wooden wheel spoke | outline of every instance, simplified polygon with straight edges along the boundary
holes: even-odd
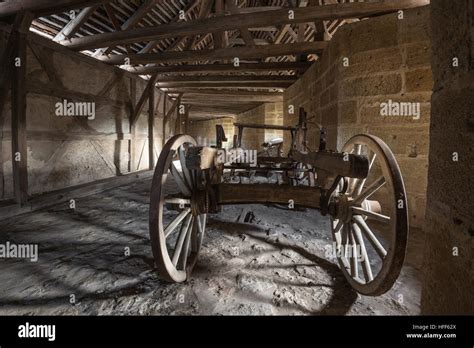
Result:
[[[357,251],[356,244],[351,227],[348,224],[349,243],[352,250],[350,255],[350,264],[351,276],[354,278],[358,278],[358,256]]]
[[[387,252],[380,242],[379,241],[361,216],[354,216],[354,219],[356,223],[362,230],[362,231],[367,238],[370,242],[378,254],[383,260],[387,254]]]
[[[164,199],[165,203],[170,204],[183,204],[188,205],[190,204],[190,200],[189,198],[171,197],[165,197]]]
[[[354,223],[353,225],[352,223],[352,228],[354,232],[355,241],[360,248],[362,260],[362,267],[365,279],[367,283],[373,280],[373,276],[371,267],[370,262],[362,235],[362,234],[358,225]]]
[[[356,207],[352,207],[352,209],[353,213],[360,214],[366,216],[383,223],[390,223],[390,217],[385,215],[366,210],[362,208]]]
[[[191,236],[196,233],[196,220],[199,218],[198,217],[194,217],[193,215],[191,224],[188,229],[184,243],[183,250],[181,254],[181,268],[186,271],[186,267],[188,256],[189,247],[190,247]]]
[[[181,254],[182,248],[183,248],[183,244],[185,244],[187,237],[190,233],[188,232],[191,230],[190,226],[192,226],[193,219],[194,219],[192,215],[189,215],[185,222],[181,227],[179,236],[176,243],[172,258],[172,264],[176,266]]]
[[[347,245],[349,236],[348,233],[347,226],[348,225],[344,224],[341,231],[341,244],[343,248],[343,253],[345,258],[345,246]]]
[[[352,205],[356,205],[360,204],[367,198],[373,194],[384,185],[385,185],[386,181],[384,177],[380,175],[380,177],[376,179],[373,183],[363,190],[359,195],[355,197],[354,202],[353,200]]]
[[[181,221],[183,221],[185,217],[189,214],[191,210],[190,208],[186,208],[177,215],[168,225],[165,229],[164,232],[165,238],[166,238],[174,231]]]
[[[342,242],[341,235],[340,231],[343,225],[341,220],[338,220],[335,227],[334,226],[334,221],[331,221],[331,223],[333,227],[333,235],[335,239],[336,243],[336,247],[342,245]]]
[[[171,173],[181,192],[186,196],[191,196],[191,192],[186,183],[173,162],[171,162],[170,169]]]
[[[358,181],[354,188],[353,195],[360,195],[361,192],[366,181],[366,178],[362,179],[358,179]],[[370,161],[369,162],[369,167],[368,171],[370,174],[370,171],[376,158],[376,154],[374,153]]]
[[[186,160],[185,155],[184,146],[182,146],[178,149],[178,153],[182,171],[184,180],[188,187],[188,188],[192,188],[193,187],[190,173],[186,165]]]

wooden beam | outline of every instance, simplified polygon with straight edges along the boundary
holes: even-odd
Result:
[[[269,96],[254,94],[256,95],[245,95],[241,96],[237,95],[234,95],[230,93],[226,94],[215,94],[217,95],[202,93],[184,93],[182,100],[183,103],[190,103],[190,104],[194,101],[200,101],[202,100],[212,102],[216,102],[216,101],[224,103],[230,100],[233,102],[283,102],[283,93],[275,93],[275,96]]]
[[[235,30],[243,28],[314,22],[316,20],[324,20],[350,18],[357,18],[394,12],[398,10],[421,6],[429,4],[429,0],[399,0],[395,1],[385,1],[357,3],[344,3],[313,7],[285,9],[245,14],[236,14],[232,15],[185,22],[178,22],[157,26],[138,28],[120,32],[105,33],[78,38],[74,38],[69,41],[61,41],[62,44],[76,50],[84,50],[107,46],[183,36],[203,34],[223,30]],[[294,11],[294,17],[289,16],[289,10]]]
[[[153,171],[155,163],[154,148],[154,128],[155,96],[155,88],[151,87],[148,91],[149,94],[148,99],[148,143],[149,165],[149,169]]]
[[[115,0],[13,0],[13,1],[0,2],[0,18],[8,17],[24,11],[34,12],[36,16],[45,16],[49,14],[58,13],[62,12],[99,4],[113,1]]]
[[[50,82],[58,86],[62,87],[63,85],[61,79],[58,74],[52,63],[51,65],[51,53],[46,52],[47,48],[39,45],[31,41],[27,43],[36,58],[47,75]]]
[[[27,44],[26,36],[29,28],[34,17],[32,13],[29,12],[22,16],[21,24],[16,33],[16,38],[14,48],[14,55],[15,61],[11,63],[10,67],[13,71],[11,101],[11,108],[12,156],[13,178],[14,198],[17,203],[24,205],[28,199],[28,194],[27,149],[26,104],[26,96]]]
[[[165,116],[167,113],[167,93],[164,93],[163,98],[163,111],[162,116],[163,114],[162,131],[162,148],[164,147],[166,140],[166,125]]]
[[[166,113],[164,117],[164,126],[168,120],[171,116],[172,114],[176,109],[180,102],[182,95],[183,94],[179,94],[179,95],[174,101],[171,107]]]
[[[265,97],[272,98],[283,98],[283,93],[279,92],[248,91],[242,90],[229,91],[229,90],[204,89],[195,89],[181,88],[179,92],[172,89],[168,91],[168,94],[177,93],[175,94],[182,93],[186,96],[191,95],[213,96],[231,97],[238,96],[253,96],[265,98]]]
[[[240,83],[263,82],[296,82],[296,76],[286,75],[243,75],[239,76],[229,75],[209,75],[205,76],[171,76],[161,77],[156,80],[159,84],[167,82],[199,82],[210,83],[214,82],[221,83],[219,82],[232,83]]]
[[[103,5],[109,18],[113,26],[116,31],[120,31],[121,30],[121,26],[115,14],[115,11],[110,4],[107,3]]]
[[[236,57],[240,59],[258,59],[273,56],[319,53],[323,51],[327,45],[327,42],[302,42],[300,43],[286,44],[258,46],[252,48],[246,47],[233,47],[210,50],[204,50],[172,52],[167,52],[151,54],[113,55],[115,56],[101,58],[101,60],[109,64],[120,65],[124,64],[126,58],[130,59],[130,64],[165,63],[191,62],[195,61],[232,59]]]
[[[136,143],[136,138],[135,134],[136,132],[136,128],[135,124],[131,124],[130,120],[134,117],[134,113],[136,100],[136,89],[137,81],[134,79],[130,79],[130,104],[129,111],[130,109],[129,122],[130,135],[129,148],[129,158],[130,158],[129,162],[128,171],[130,172],[134,171],[135,166],[134,165],[136,161],[135,149]]]
[[[246,45],[250,47],[254,47],[255,43],[253,38],[248,28],[240,28],[240,34]],[[232,14],[238,14],[239,10],[238,6],[234,3],[234,0],[226,0],[226,4]]]
[[[191,11],[199,4],[203,1],[206,1],[204,0],[193,0],[185,6],[182,11],[184,12],[184,17],[188,16]],[[139,53],[147,53],[151,50],[157,45],[159,40],[155,40],[148,42],[148,43],[144,48],[139,51]],[[188,37],[184,37],[180,39],[176,39],[173,44],[166,49],[166,51],[172,50],[177,47],[184,42],[187,38]],[[172,18],[170,22],[172,22],[179,21],[180,13],[179,13],[174,17]]]
[[[157,76],[153,75],[148,82],[137,104],[134,108],[134,110],[132,116],[130,120],[130,125],[133,126],[137,121],[139,117],[145,103],[149,96],[149,93],[150,89],[153,89],[156,81]]]
[[[76,17],[66,24],[63,28],[52,40],[57,42],[64,40],[74,36],[81,27],[96,10],[98,6],[93,6],[82,9],[80,13],[76,15]]]
[[[139,75],[144,75],[158,73],[156,74],[193,73],[202,73],[225,72],[244,72],[267,71],[277,71],[300,70],[304,71],[310,67],[312,63],[310,62],[274,62],[272,63],[240,63],[238,67],[233,64],[210,64],[188,65],[149,66],[137,67],[129,68],[128,71]]]
[[[268,88],[272,89],[279,88],[287,88],[291,86],[292,82],[236,82],[176,82],[164,82],[157,85],[161,88],[176,88],[180,87],[201,88],[215,87],[228,88]]]
[[[213,32],[213,35],[214,49],[227,47],[226,36],[226,31],[220,30]],[[215,0],[215,15],[218,16],[223,16],[224,12],[224,0]]]

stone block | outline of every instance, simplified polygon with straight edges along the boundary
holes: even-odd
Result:
[[[361,76],[368,76],[366,75],[382,72],[386,72],[398,70],[402,65],[403,60],[401,50],[397,47],[387,47],[389,48],[375,50],[365,51],[354,54],[347,57],[348,61],[348,66],[344,66],[342,57],[338,65],[341,77],[345,78]]]
[[[400,44],[417,42],[422,41],[430,41],[431,37],[430,6],[424,6],[422,7],[405,10],[403,12],[403,19],[398,20],[398,33],[399,31],[398,39]]]
[[[430,67],[425,69],[420,69],[409,71],[405,73],[405,91],[410,92],[431,91],[433,87],[432,73]]]
[[[390,74],[388,75],[381,75],[371,76],[349,79],[342,82],[342,96],[346,97],[363,96],[371,96],[396,94],[401,91],[402,81],[400,74]]]
[[[406,60],[405,61],[406,67],[410,68],[426,66],[424,67],[431,67],[431,54],[432,54],[430,42],[429,41],[425,41],[413,44],[405,45],[403,49],[405,53]]]
[[[357,123],[358,108],[358,104],[356,100],[349,100],[351,101],[339,102],[339,124],[353,124]]]

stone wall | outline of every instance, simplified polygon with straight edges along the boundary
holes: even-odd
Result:
[[[222,125],[228,142],[223,142],[223,147],[225,148],[232,147],[232,144],[234,132],[234,128],[233,124],[235,121],[233,118],[227,117],[225,118],[220,118],[208,120],[190,120],[187,133],[195,138],[199,145],[208,146],[212,146],[216,145],[216,125]]]
[[[147,82],[140,78],[81,54],[70,51],[60,45],[29,32],[27,52],[27,137],[29,194],[33,195],[140,170],[149,168],[148,143],[148,101],[144,105],[132,134],[129,122],[132,110],[132,105],[136,104]],[[11,109],[9,95],[0,115],[0,201],[13,198],[11,139]],[[95,118],[90,120],[85,117],[56,116],[56,103],[66,100],[72,102],[95,102]],[[160,104],[156,106],[154,129],[155,161],[161,149],[162,139],[162,124],[163,94],[155,89],[155,102]],[[0,30],[0,53],[3,51],[7,34]],[[41,50],[47,58],[46,63],[39,54]],[[57,76],[57,80],[51,79],[51,70]],[[167,108],[173,103],[167,100]],[[107,89],[107,84],[113,87]]]
[[[274,125],[283,125],[283,103],[264,103],[258,107],[237,115],[236,122],[241,123],[265,124]],[[243,132],[242,143],[242,147],[253,150],[260,150],[261,146],[264,142],[276,137],[283,137],[283,131],[266,129],[257,129],[245,128]],[[238,132],[237,128],[234,132]]]
[[[303,106],[308,113],[309,127],[308,137],[310,149],[317,149],[319,141],[318,123],[324,126],[328,133],[328,148],[339,151],[351,136],[362,133],[375,135],[381,138],[390,146],[398,161],[404,178],[407,191],[411,226],[422,227],[425,213],[429,138],[430,101],[432,87],[432,79],[430,65],[431,46],[430,41],[430,12],[428,6],[402,12],[404,18],[398,13],[376,17],[342,26],[331,40],[320,61],[316,62],[297,82],[287,89],[284,97],[285,125],[295,125],[298,121],[298,107]],[[398,102],[409,102],[420,103],[420,111],[419,119],[405,116],[381,116],[381,104],[389,101]],[[289,144],[288,136],[285,144]]]
[[[473,288],[474,276],[473,256],[474,244],[474,182],[472,177],[474,172],[474,120],[473,116],[474,104],[474,57],[471,53],[474,47],[474,0],[439,0],[432,2],[432,25],[434,92],[432,97],[428,183],[428,200],[426,218],[426,245],[424,255],[424,264],[425,276],[423,284],[421,305],[423,314],[474,314]],[[457,67],[454,58],[459,62]]]
[[[215,145],[215,138],[216,134],[215,127],[218,124],[222,124],[228,141],[223,143],[223,147],[228,148],[233,147],[233,135],[238,133],[238,128],[233,126],[234,123],[251,123],[260,124],[283,125],[283,103],[274,102],[276,103],[264,103],[257,107],[243,113],[239,114],[234,118],[227,117],[208,120],[191,120],[189,124],[188,134],[194,137],[200,145]],[[242,146],[247,149],[257,150],[261,149],[261,144],[270,139],[283,136],[283,132],[276,130],[253,129],[245,128],[243,133],[242,142]]]

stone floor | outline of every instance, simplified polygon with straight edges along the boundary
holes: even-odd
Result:
[[[0,259],[0,315],[25,314],[159,315],[164,314],[186,315],[190,314],[237,315],[335,314],[340,315],[376,314],[411,315],[419,314],[422,239],[420,230],[412,231],[405,266],[399,279],[389,292],[379,297],[367,297],[359,295],[347,284],[334,259],[326,259],[325,245],[332,243],[328,219],[313,210],[290,211],[283,208],[252,205],[245,207],[254,212],[255,220],[251,223],[237,223],[237,218],[243,210],[243,206],[227,206],[220,214],[210,216],[199,260],[191,279],[187,283],[169,284],[161,281],[153,270],[153,262],[148,233],[148,206],[150,181],[148,180],[77,200],[75,211],[66,204],[0,221],[0,243],[37,243],[39,247],[38,262],[22,259]],[[125,255],[128,247],[130,256]]]

